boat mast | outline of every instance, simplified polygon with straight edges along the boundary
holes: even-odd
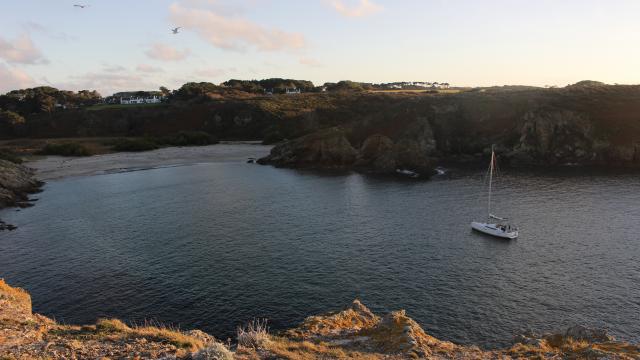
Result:
[[[492,180],[494,168],[495,160],[495,154],[493,144],[492,146],[491,156],[490,165],[490,173],[489,184],[488,205],[488,215],[490,218],[491,214],[491,205],[492,185]]]

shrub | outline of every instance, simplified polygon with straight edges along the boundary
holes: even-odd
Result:
[[[193,360],[233,360],[233,353],[224,345],[216,342],[200,350],[192,356]]]
[[[65,143],[49,143],[44,146],[37,154],[44,155],[48,155],[71,156],[90,156],[91,154],[87,148],[81,144],[72,142]]]
[[[168,145],[175,146],[187,146],[192,145],[201,146],[215,144],[218,142],[213,136],[205,132],[201,131],[181,131],[175,135],[162,138],[158,142]]]
[[[23,162],[21,158],[14,152],[10,150],[6,149],[0,149],[0,160],[5,160],[16,164],[20,164]]]
[[[238,344],[245,347],[255,348],[259,348],[264,347],[265,344],[269,342],[270,336],[268,333],[267,320],[256,319],[249,323],[243,327],[238,327],[237,332],[237,336]]]
[[[110,143],[114,151],[123,152],[138,152],[154,150],[159,147],[157,143],[151,139],[145,138],[139,138],[133,139],[121,138],[123,139],[118,139]]]
[[[263,145],[269,145],[277,143],[283,140],[284,138],[282,134],[280,132],[276,131],[272,131],[265,134],[265,135],[262,142]]]
[[[129,331],[132,329],[129,327],[120,320],[116,319],[106,319],[102,318],[104,319],[99,319],[96,323],[96,331],[100,332],[111,333],[116,333]]]

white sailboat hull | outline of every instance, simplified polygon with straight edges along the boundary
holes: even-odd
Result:
[[[509,239],[514,239],[518,237],[518,231],[516,230],[509,231],[500,229],[497,224],[493,224],[476,222],[472,222],[471,225],[472,229],[485,234],[500,238]]]

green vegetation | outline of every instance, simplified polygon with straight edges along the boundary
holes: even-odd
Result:
[[[201,146],[210,145],[218,143],[217,139],[216,139],[211,135],[205,132],[199,131],[182,131],[174,135],[160,138],[156,141],[159,145],[178,146]]]
[[[119,152],[138,152],[154,150],[159,147],[153,139],[145,138],[123,138],[121,139],[117,139],[113,141],[105,144],[110,146],[111,144],[112,150]]]
[[[0,137],[6,136],[13,137],[23,136],[26,131],[26,121],[24,117],[15,112],[11,111],[7,111],[0,109]]]
[[[122,109],[141,108],[165,106],[165,104],[161,103],[156,103],[134,104],[105,104],[101,103],[90,106],[85,109],[88,111],[96,111],[108,109]]]
[[[115,139],[104,144],[112,147],[112,150],[120,152],[138,152],[154,150],[161,147],[174,146],[202,146],[215,144],[219,142],[211,135],[205,132],[199,131],[181,131],[174,135],[161,137],[127,138]]]
[[[21,158],[14,152],[8,149],[0,149],[0,160],[5,160],[16,164],[20,164],[23,162]]]
[[[303,92],[312,92],[316,90],[315,86],[311,81],[303,80],[286,79],[278,78],[269,78],[271,79],[257,80],[242,80],[232,79],[225,82],[222,85],[226,87],[252,93],[263,93],[268,91],[274,93],[285,93],[286,89],[299,89]]]
[[[325,84],[327,91],[332,91],[332,92],[336,91],[343,92],[354,92],[367,90],[372,88],[370,84],[359,83],[347,80],[344,81],[341,81],[337,83],[329,83]]]
[[[186,100],[200,99],[206,98],[207,94],[215,92],[219,92],[223,89],[221,87],[211,83],[207,82],[202,82],[198,83],[194,82],[184,84],[180,89],[173,92],[172,99],[187,101]]]
[[[23,116],[40,113],[52,113],[57,109],[74,108],[96,104],[102,101],[101,95],[95,91],[84,90],[77,92],[61,90],[52,87],[44,86],[39,87],[17,90],[12,91],[4,95],[0,95],[0,108],[6,110],[12,111]]]
[[[51,155],[66,156],[70,157],[75,156],[90,156],[91,152],[83,145],[78,143],[72,142],[66,142],[62,143],[49,143],[44,146],[37,154],[44,155]]]

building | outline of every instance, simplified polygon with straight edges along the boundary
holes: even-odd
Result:
[[[112,95],[113,101],[110,103],[115,103],[128,105],[135,104],[148,104],[161,103],[163,99],[161,92],[139,91],[134,92],[122,92],[116,93]]]
[[[286,88],[285,93],[288,94],[300,94],[301,92],[302,91],[298,88],[290,88],[292,89]]]

